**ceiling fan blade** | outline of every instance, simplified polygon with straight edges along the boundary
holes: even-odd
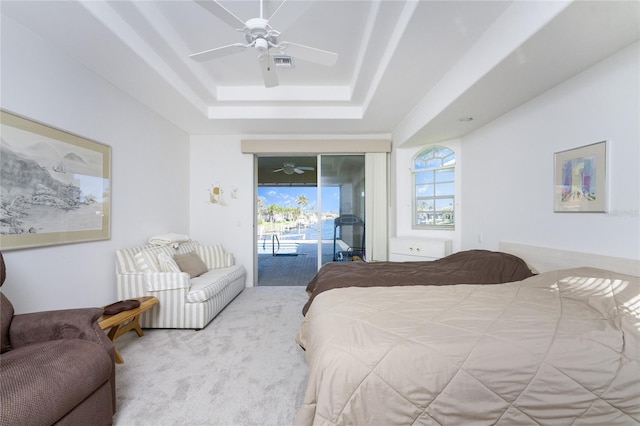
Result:
[[[241,20],[217,1],[215,0],[195,0],[197,3],[218,18],[234,29],[243,29],[245,26],[245,22]]]
[[[272,171],[274,172],[279,172],[285,170],[282,168],[278,169]]]
[[[314,167],[304,166],[300,166],[296,168],[299,168],[297,169],[304,170],[315,170]]]
[[[229,45],[200,52],[190,55],[191,58],[198,61],[205,61],[222,57],[229,55],[238,53],[242,52],[252,45],[246,45],[239,43]]]
[[[273,62],[273,57],[268,54],[258,55],[258,59],[260,68],[264,82],[266,88],[277,87],[279,84],[277,76]]]
[[[278,29],[278,31],[285,33],[312,8],[315,2],[309,1],[285,1],[287,0],[281,2],[270,16],[268,20],[270,26]]]
[[[297,168],[294,168],[294,172],[298,174],[302,174],[305,172],[299,168],[295,167]]]
[[[269,22],[273,19],[278,12],[286,2],[288,0],[283,0],[278,6],[274,12],[272,13],[268,19]]]
[[[282,42],[277,47],[281,50],[285,50],[287,55],[294,57],[294,58],[316,63],[327,66],[333,66],[336,62],[338,57],[337,53],[289,42]]]

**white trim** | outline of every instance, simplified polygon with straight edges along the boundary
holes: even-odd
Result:
[[[319,140],[321,139],[309,140],[293,140],[271,139],[264,140],[252,139],[241,140],[241,147],[242,153],[257,154],[279,153],[284,154],[300,153],[311,154],[316,154],[329,153],[333,154],[348,153],[358,153],[391,152],[391,141],[387,139],[347,139],[343,140],[335,139]]]
[[[631,275],[640,277],[640,260],[623,258],[579,252],[541,247],[505,242],[499,242],[499,250],[521,257],[536,272],[541,273],[553,270],[580,267],[591,267],[609,270],[623,274]]]
[[[388,155],[384,153],[366,153],[365,158],[365,252],[367,261],[387,261],[388,215],[389,206],[388,199]]]

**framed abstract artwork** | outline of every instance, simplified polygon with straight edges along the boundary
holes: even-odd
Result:
[[[603,213],[607,211],[607,140],[577,148],[555,153],[555,179],[554,212],[590,212]]]
[[[110,212],[111,190],[110,180],[111,158],[111,147],[3,110],[0,114],[0,248],[3,250],[110,239]]]

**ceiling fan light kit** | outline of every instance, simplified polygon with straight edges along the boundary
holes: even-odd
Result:
[[[336,63],[338,54],[332,52],[286,41],[278,43],[277,37],[282,34],[269,26],[269,20],[281,9],[287,0],[284,0],[269,19],[263,19],[263,0],[260,0],[260,17],[248,19],[245,23],[237,17],[216,0],[195,0],[198,4],[231,27],[244,33],[247,44],[237,43],[200,52],[190,55],[192,59],[199,61],[205,61],[222,57],[233,54],[242,52],[248,48],[253,47],[258,53],[258,59],[265,87],[274,87],[279,85],[277,77],[272,69],[272,64],[278,67],[293,67],[292,56],[303,60],[327,66],[331,66]],[[289,58],[289,62],[285,60],[274,61],[274,56],[269,53],[272,48],[278,51],[278,58]]]
[[[269,49],[269,45],[267,41],[263,38],[257,38],[255,42],[255,48],[259,53],[263,53],[267,51]]]

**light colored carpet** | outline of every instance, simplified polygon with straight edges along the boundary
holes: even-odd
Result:
[[[301,309],[307,299],[304,287],[255,287],[246,289],[205,328],[201,331],[148,329],[140,339],[133,331],[117,339],[116,344],[125,362],[116,365],[117,411],[113,421],[115,426],[214,425],[232,426],[271,425],[293,425],[297,408],[301,405],[306,383],[307,368],[302,350],[295,342],[294,338],[302,319]]]

